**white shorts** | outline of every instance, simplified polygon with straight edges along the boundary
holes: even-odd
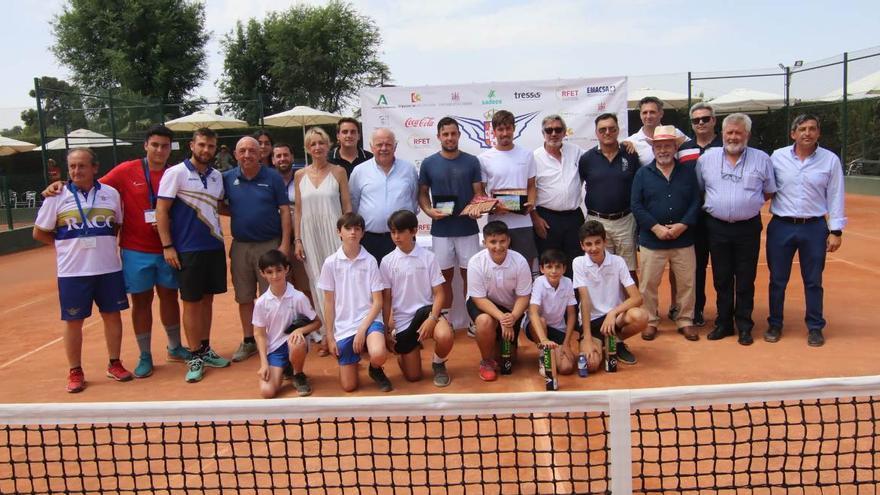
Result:
[[[457,264],[460,268],[466,269],[469,261],[471,257],[480,251],[479,233],[468,236],[448,237],[442,237],[432,236],[432,249],[441,270],[446,270],[452,268]]]

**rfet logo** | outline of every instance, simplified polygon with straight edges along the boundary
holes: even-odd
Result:
[[[557,90],[557,97],[562,100],[575,100],[579,99],[580,89],[576,88],[561,88]]]
[[[480,119],[461,116],[453,116],[460,124],[461,131],[470,140],[478,144],[481,149],[489,149],[493,147],[494,138],[492,131],[491,118],[495,111],[489,111]],[[540,112],[536,111],[525,114],[515,116],[515,131],[514,140],[519,138],[530,124]]]
[[[416,92],[411,92],[410,96],[412,104],[413,103],[418,103],[422,101],[422,98],[420,94]]]
[[[407,142],[410,147],[415,149],[430,148],[431,146],[431,140],[430,136],[422,134],[413,134],[408,137]]]
[[[404,123],[405,128],[417,128],[434,127],[434,121],[433,117],[423,117],[421,118],[407,118]]]

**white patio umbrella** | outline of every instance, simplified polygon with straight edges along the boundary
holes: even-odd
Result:
[[[848,91],[847,89],[848,99],[857,99],[880,96],[880,70],[856,81],[847,83]],[[841,87],[819,98],[820,101],[836,101],[843,99],[843,88]]]
[[[717,113],[731,113],[735,112],[752,113],[764,112],[784,107],[785,103],[784,97],[778,94],[742,88],[737,88],[725,94],[713,99],[709,102],[713,107]]]
[[[649,96],[653,96],[659,99],[663,102],[665,108],[671,108],[676,109],[687,105],[689,97],[685,94],[664,90],[649,88],[637,88],[629,91],[627,103],[629,109],[636,109],[640,100],[645,97]],[[692,98],[693,103],[699,100],[697,98]]]
[[[198,111],[191,114],[165,122],[165,126],[174,131],[194,131],[200,128],[219,129],[232,129],[249,127],[249,124],[245,121],[217,114],[207,111]]]
[[[293,108],[283,112],[264,117],[263,121],[267,125],[281,127],[302,127],[303,137],[305,137],[306,130],[306,126],[325,125],[336,124],[343,116],[305,106],[296,106]],[[306,160],[308,164],[308,154],[304,147],[304,153]]]
[[[37,147],[34,144],[5,137],[0,136],[0,156],[8,156],[20,152],[29,151]]]
[[[77,129],[69,133],[66,140],[62,138],[55,139],[45,144],[46,150],[60,150],[68,148],[83,147],[89,147],[93,148],[114,146],[113,139],[105,135],[86,129]],[[126,146],[131,145],[131,143],[116,139],[116,146]],[[40,151],[44,147],[36,147],[31,151]]]

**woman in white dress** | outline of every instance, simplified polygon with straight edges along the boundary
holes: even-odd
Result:
[[[294,174],[295,197],[294,214],[294,232],[295,254],[297,258],[304,261],[314,302],[314,309],[323,322],[324,317],[322,313],[324,294],[316,285],[324,260],[338,249],[341,243],[336,228],[336,221],[344,213],[351,211],[351,203],[347,176],[344,168],[328,162],[327,155],[331,139],[321,127],[312,127],[304,137],[305,146],[313,162]],[[323,338],[326,330],[322,327],[319,332],[312,333],[319,344],[319,355],[327,356],[327,345]]]

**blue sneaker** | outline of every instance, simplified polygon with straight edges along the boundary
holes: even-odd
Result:
[[[199,357],[195,357],[190,360],[187,363],[188,370],[185,377],[186,382],[191,383],[197,382],[202,380],[204,373],[203,361]]]
[[[192,353],[186,348],[181,345],[174,348],[167,348],[167,362],[187,362],[193,358]]]
[[[228,367],[231,363],[229,360],[221,357],[212,349],[208,348],[206,352],[201,356],[201,360],[203,361],[205,366],[213,367],[218,368]]]
[[[153,365],[151,353],[147,352],[141,352],[139,360],[137,365],[133,372],[134,376],[137,378],[144,378],[148,377],[152,374],[153,370]]]

